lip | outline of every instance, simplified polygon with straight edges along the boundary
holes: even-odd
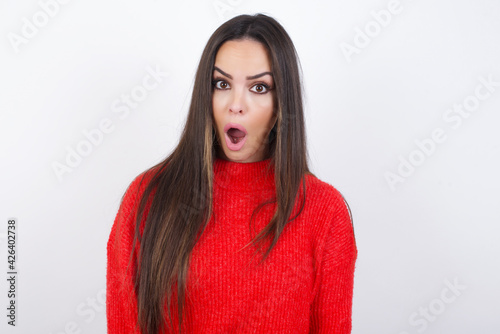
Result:
[[[227,123],[224,127],[224,132],[227,133],[227,131],[231,128],[235,128],[245,133],[246,136],[248,134],[245,128],[241,125],[234,123]]]
[[[248,133],[247,132],[245,128],[241,125],[234,123],[227,123],[224,127],[225,138],[227,147],[231,150],[234,151],[239,151],[243,146],[246,141]],[[245,137],[239,142],[235,144],[231,140],[227,132],[230,128],[234,128],[239,130],[245,133]]]
[[[241,150],[247,139],[247,136],[246,136],[241,140],[237,143],[233,143],[229,136],[227,132],[225,134],[225,139],[227,147],[232,151],[237,151]]]

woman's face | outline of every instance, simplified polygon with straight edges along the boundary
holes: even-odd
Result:
[[[275,92],[270,60],[266,49],[261,43],[253,40],[244,39],[227,41],[219,49],[215,60],[213,76],[213,98],[212,103],[217,135],[222,151],[217,152],[217,156],[224,159],[237,162],[254,162],[263,160],[267,158],[269,134],[275,123],[277,117],[273,115],[273,104]],[[229,128],[240,128],[238,130]]]

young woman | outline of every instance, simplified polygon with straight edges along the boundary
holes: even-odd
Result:
[[[320,180],[308,170],[301,83],[296,52],[290,37],[275,19],[261,14],[237,16],[220,26],[210,38],[203,52],[197,72],[187,121],[178,146],[166,159],[135,178],[124,195],[108,241],[107,294],[107,321],[109,334],[128,333],[350,333],[354,271],[357,252],[350,211],[341,194],[332,186]]]

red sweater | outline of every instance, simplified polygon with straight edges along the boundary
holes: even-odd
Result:
[[[193,334],[202,333],[332,333],[345,334],[351,332],[351,319],[354,271],[357,254],[353,228],[347,207],[340,193],[333,187],[310,174],[306,175],[306,204],[299,217],[288,223],[263,266],[258,267],[250,265],[254,247],[249,246],[240,251],[257,234],[249,232],[249,222],[253,209],[261,202],[275,195],[274,174],[264,174],[264,167],[270,163],[270,159],[251,163],[240,163],[217,159],[214,163],[214,214],[194,249],[190,260],[187,285],[186,313],[187,321],[183,322],[185,333]],[[112,228],[107,246],[107,296],[106,305],[108,334],[140,333],[135,330],[137,310],[131,277],[133,272],[125,270],[132,245],[139,176],[130,185],[121,204]],[[271,220],[276,204],[265,206],[255,218],[255,231],[259,231]],[[295,216],[304,193],[300,186],[299,196],[291,217]],[[174,324],[178,330],[176,300],[177,296],[174,292]],[[145,187],[144,182],[138,190],[142,193]]]

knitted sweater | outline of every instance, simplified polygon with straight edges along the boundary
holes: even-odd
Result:
[[[250,217],[255,206],[275,195],[274,176],[273,172],[265,174],[263,169],[270,163],[270,159],[249,163],[232,162],[217,158],[214,163],[213,215],[192,252],[188,270],[187,293],[183,333],[195,334],[226,333],[327,333],[347,334],[351,332],[351,320],[354,272],[357,253],[353,228],[348,210],[342,196],[334,187],[310,174],[305,175],[306,185],[306,203],[300,215],[286,225],[271,253],[262,266],[253,265],[259,261],[251,261],[255,247],[251,246],[245,247],[251,240],[272,218],[276,204],[265,205],[254,218],[255,229],[250,233]],[[131,184],[125,194],[114,222],[107,246],[107,295],[106,306],[108,334],[140,333],[134,329],[137,322],[137,307],[131,278],[133,272],[125,270],[132,246],[136,206],[138,202],[137,191],[141,194],[145,187],[144,181],[138,188],[142,173]],[[295,216],[299,209],[304,193],[301,185],[291,218]],[[173,320],[178,334],[176,299],[177,295],[175,290],[173,296],[174,309]],[[271,242],[265,242],[264,252]],[[255,259],[262,259],[260,253]]]

